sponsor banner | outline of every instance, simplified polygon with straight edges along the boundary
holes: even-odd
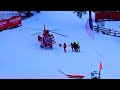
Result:
[[[21,16],[14,16],[10,18],[9,21],[9,25],[10,29],[12,27],[18,26],[17,25],[21,24],[21,18],[22,20]]]
[[[5,20],[0,20],[0,30],[8,29],[8,25],[9,21],[8,19],[3,19]]]
[[[117,12],[113,11],[115,12],[111,11],[99,12],[101,11],[95,13],[95,21],[98,21],[103,19],[107,20],[105,19],[110,20],[120,20],[120,12]]]
[[[0,20],[0,30],[3,30],[14,27],[21,24],[22,19],[21,16],[14,16],[8,19]]]

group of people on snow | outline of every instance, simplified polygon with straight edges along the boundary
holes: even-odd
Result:
[[[74,42],[69,45],[69,47],[70,45],[73,52],[75,51],[76,52],[80,52],[80,44],[81,43],[77,42],[78,43]]]
[[[78,42],[74,42],[69,45],[71,48],[73,53],[74,52],[80,52],[80,43]],[[66,51],[67,47],[66,43],[63,44],[64,52],[66,52],[67,51],[67,49]],[[63,45],[59,44],[60,47],[63,47],[61,46]]]

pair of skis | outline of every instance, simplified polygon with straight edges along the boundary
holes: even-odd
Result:
[[[59,72],[60,72],[69,78],[82,79],[86,76],[80,75],[76,75],[66,74],[60,70],[58,68]]]

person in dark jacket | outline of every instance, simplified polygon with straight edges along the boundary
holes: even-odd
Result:
[[[78,45],[74,42],[74,51],[77,52]]]

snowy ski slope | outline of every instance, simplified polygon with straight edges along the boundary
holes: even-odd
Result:
[[[96,33],[95,31],[94,39],[95,40],[91,39],[87,33],[86,28],[86,23],[88,18],[88,14],[86,15],[81,19],[80,19],[71,11],[43,11],[42,13],[30,18],[23,21],[22,22],[22,26],[18,28],[12,30],[8,30],[0,32],[0,77],[1,79],[6,78],[4,79],[14,78],[14,79],[18,78],[39,79],[67,79],[67,77],[62,74],[58,71],[58,69],[62,70],[64,73],[69,74],[78,74],[85,75],[85,79],[89,79],[91,78],[90,73],[95,70],[99,71],[99,64],[102,60],[103,68],[101,72],[101,78],[104,79],[115,79],[120,78],[119,66],[120,66],[119,56],[120,50],[119,46],[120,42],[120,38],[111,36],[104,35],[101,33]],[[68,36],[69,38],[64,37],[56,34],[53,34],[57,43],[54,45],[53,50],[49,49],[40,49],[39,44],[37,40],[37,35],[31,36],[30,35],[40,31],[41,30],[34,30],[37,29],[43,29],[45,23],[47,29],[58,29],[58,31],[54,31]],[[81,52],[72,52],[70,47],[69,46],[71,42],[80,42],[81,48]],[[63,48],[58,46],[59,43],[63,44],[64,42],[67,43],[67,53],[64,53]],[[29,28],[36,28],[34,29],[27,29]]]

